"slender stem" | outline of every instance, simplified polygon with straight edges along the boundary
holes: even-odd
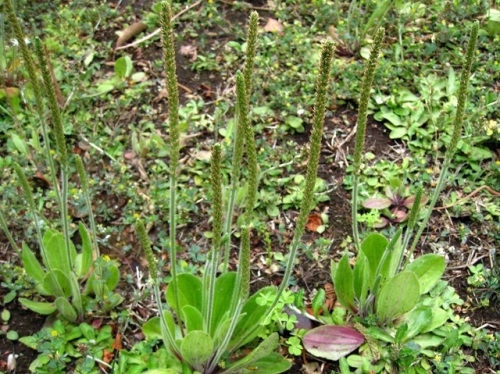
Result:
[[[405,252],[409,243],[411,237],[415,228],[417,219],[421,209],[421,205],[423,193],[423,189],[422,186],[419,186],[412,205],[405,233],[402,244],[402,249],[398,263],[398,267],[397,268],[399,272],[402,261]],[[407,262],[409,258],[408,256]]]
[[[175,342],[175,338],[173,337],[165,319],[164,312],[159,284],[159,279],[158,274],[157,263],[152,250],[150,241],[146,231],[146,229],[142,220],[138,220],[136,227],[142,249],[145,253],[150,273],[150,277],[153,284],[153,290],[157,305],[158,305],[162,339],[165,345],[170,347],[175,351],[173,352],[180,356],[179,350]]]
[[[48,104],[51,111],[53,130],[55,134],[56,143],[61,171],[61,193],[59,203],[59,207],[61,215],[61,223],[65,240],[66,253],[68,258],[68,263],[71,269],[73,266],[73,259],[71,255],[71,249],[70,242],[68,208],[67,200],[68,196],[68,182],[69,166],[62,118],[58,105],[54,83],[48,67],[48,63],[41,40],[37,38],[35,40],[35,49],[39,62],[44,84],[43,91],[48,100]]]
[[[37,213],[32,193],[31,188],[21,167],[20,167],[18,163],[14,164],[15,171],[19,180],[26,198],[30,210],[33,217],[33,221],[37,235],[39,239],[40,251],[43,261],[48,271],[51,272],[51,268],[47,252],[43,242],[43,237],[38,219],[37,218]]]
[[[258,22],[259,17],[257,11],[251,13],[247,35],[247,43],[246,58],[242,76],[241,73],[237,73],[237,122],[238,122],[233,153],[230,194],[228,202],[226,218],[225,233],[226,240],[225,243],[223,268],[225,271],[228,267],[229,256],[231,243],[231,227],[233,216],[235,200],[238,187],[243,149],[244,140],[249,134],[250,121],[248,115],[252,86],[252,74],[256,53],[257,46]]]
[[[14,249],[20,258],[21,258],[22,254],[20,249],[17,244],[13,238],[6,222],[3,216],[3,214],[0,214],[0,225],[13,249]]]
[[[354,175],[353,180],[352,203],[352,221],[354,245],[357,251],[360,252],[360,244],[358,222],[357,214],[358,206],[358,194],[359,176],[361,172],[361,165],[366,133],[366,128],[370,91],[372,86],[381,45],[384,34],[384,28],[377,29],[367,66],[365,70],[362,86],[360,102],[358,111],[357,130],[356,132],[353,171]]]
[[[14,31],[15,36],[19,44],[20,48],[30,80],[32,86],[35,99],[35,106],[40,124],[42,129],[42,133],[45,145],[44,150],[46,161],[49,167],[51,181],[55,191],[57,204],[60,204],[60,193],[55,164],[54,160],[51,154],[49,133],[47,124],[45,118],[43,100],[42,95],[43,91],[37,76],[34,62],[30,52],[25,41],[25,36],[17,19],[11,0],[6,0],[4,3],[4,8],[6,11],[7,17]],[[43,240],[40,237],[40,242]]]
[[[174,40],[172,18],[172,11],[169,2],[162,2],[162,36],[164,59],[166,74],[166,83],[169,100],[169,124],[170,146],[170,167],[169,220],[170,242],[171,259],[172,285],[175,291],[175,309],[179,314],[178,318],[180,318],[180,303],[177,282],[176,230],[176,198],[177,180],[179,156],[179,139],[180,135],[179,122],[179,94],[177,86]],[[185,332],[181,323],[181,332]]]
[[[211,254],[211,268],[207,278],[208,284],[208,295],[206,315],[206,321],[208,325],[208,333],[213,335],[212,326],[212,321],[213,307],[215,292],[215,288],[217,269],[219,261],[221,247],[223,230],[223,209],[222,186],[222,174],[221,170],[222,156],[222,150],[220,144],[216,144],[213,148],[212,152],[211,173],[211,180],[213,196],[213,234]]]
[[[90,192],[87,174],[85,172],[83,162],[80,156],[76,154],[75,161],[77,170],[84,195],[88,213],[90,226],[91,230],[91,235],[93,246],[93,250],[96,258],[100,256],[99,249],[97,239],[97,228],[95,222],[95,216],[94,218],[92,203],[90,197]]]
[[[313,128],[311,136],[309,157],[302,202],[296,225],[284,276],[275,298],[266,315],[268,315],[274,308],[288,284],[292,272],[301,238],[304,232],[308,216],[312,208],[318,166],[321,148],[321,144],[326,107],[332,61],[334,48],[333,43],[327,42],[323,47],[320,64],[319,74],[316,85],[316,93],[314,111]]]
[[[158,311],[160,320],[162,340],[166,346],[170,346],[171,348],[178,357],[181,357],[181,353],[175,341],[175,339],[171,332],[165,319],[163,306],[161,296],[161,292],[159,286],[156,281],[153,285],[153,290],[158,307]]]
[[[233,216],[235,202],[241,170],[241,166],[243,155],[243,148],[245,137],[246,123],[248,116],[248,105],[246,105],[246,93],[243,75],[241,72],[237,72],[236,78],[237,88],[237,124],[233,152],[230,193],[227,206],[226,218],[226,222],[224,234],[226,237],[224,251],[224,260],[222,269],[227,270],[229,261],[230,247],[231,227]]]
[[[458,95],[458,101],[456,113],[453,126],[453,134],[447,149],[437,184],[435,188],[425,216],[421,223],[418,231],[413,240],[407,260],[411,257],[426,226],[429,220],[441,190],[450,164],[455,152],[461,136],[462,128],[462,124],[465,112],[465,107],[472,63],[474,58],[479,28],[479,24],[477,21],[473,24],[466,53],[466,58],[462,70]]]

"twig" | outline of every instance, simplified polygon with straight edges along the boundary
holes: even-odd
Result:
[[[477,257],[472,260],[467,262],[469,263],[452,267],[447,267],[447,270],[457,270],[467,268],[472,265],[476,264],[478,262],[482,259],[489,256],[486,255],[482,255],[484,256]]]
[[[127,48],[135,46],[145,41],[150,39],[161,32],[161,28],[157,28],[154,32],[151,33],[140,39],[139,39],[132,43],[116,48],[116,50],[126,49]],[[172,19],[173,20],[179,17],[183,14],[202,3],[203,0],[199,0],[180,12],[173,16]]]
[[[485,185],[478,188],[466,196],[460,199],[449,205],[441,207],[434,208],[433,210],[441,210],[448,209],[459,204],[472,197],[482,190],[485,189],[490,193],[495,196],[500,196],[500,192],[495,191],[495,190],[488,186]]]

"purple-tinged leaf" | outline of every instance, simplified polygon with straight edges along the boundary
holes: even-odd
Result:
[[[411,209],[413,206],[415,198],[414,194],[413,196],[408,197],[403,200],[403,205]],[[420,206],[422,206],[426,204],[428,200],[428,198],[424,196],[422,196],[420,204]]]
[[[376,222],[373,224],[373,228],[382,228],[387,226],[390,222],[386,217],[380,217],[378,222]]]
[[[363,335],[357,331],[349,327],[329,325],[325,325],[314,329],[308,332],[304,335],[302,343],[305,349],[314,356],[336,361],[352,352],[360,346],[365,340]]]
[[[390,186],[386,186],[385,191],[385,193],[388,198],[392,200],[396,197],[397,192],[394,189],[394,192]]]
[[[362,205],[366,208],[371,209],[383,209],[387,208],[392,205],[392,201],[390,199],[384,198],[371,198],[366,200],[365,200]]]
[[[392,211],[394,217],[392,221],[397,223],[404,222],[408,217],[408,213],[405,211],[397,208]]]

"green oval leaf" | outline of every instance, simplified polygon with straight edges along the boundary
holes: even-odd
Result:
[[[191,274],[180,274],[177,278],[177,289],[179,293],[179,299],[181,311],[185,305],[191,305],[201,311],[202,289],[202,283],[200,279],[195,276]],[[167,289],[166,295],[167,301],[171,308],[178,312],[176,309],[175,296],[175,292],[174,285],[171,281]]]
[[[191,367],[197,370],[202,371],[208,361],[214,352],[214,345],[210,336],[206,333],[202,331],[192,331],[186,335],[182,341],[181,346],[181,352],[183,359],[189,363]]]
[[[39,302],[31,301],[31,300],[24,298],[19,298],[19,300],[22,305],[38,314],[47,315],[54,313],[57,309],[57,307],[53,304],[55,303]]]
[[[115,72],[117,76],[121,79],[127,78],[131,75],[133,68],[133,64],[131,58],[128,56],[124,56],[115,61]]]
[[[382,323],[389,322],[401,316],[415,307],[420,297],[420,285],[417,277],[413,272],[405,271],[398,274],[394,277],[388,280],[380,290],[376,303],[376,313],[379,319]]]
[[[431,290],[441,278],[445,270],[445,261],[442,256],[435,254],[426,254],[416,259],[406,266],[405,270],[411,271],[417,276],[420,286],[420,290],[421,294],[425,294]]]
[[[344,254],[337,267],[334,280],[334,284],[335,292],[340,303],[352,312],[355,313],[354,294],[353,271],[349,263],[348,254]]]
[[[71,304],[66,298],[62,297],[58,297],[55,301],[55,306],[56,304],[57,309],[63,316],[65,318],[69,321],[72,322],[76,321],[77,317],[78,317],[77,313],[74,308]]]

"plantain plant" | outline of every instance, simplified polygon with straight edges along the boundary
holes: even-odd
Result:
[[[239,350],[256,339],[288,283],[299,245],[312,204],[319,157],[333,47],[332,43],[326,43],[323,49],[317,87],[315,113],[304,196],[284,277],[280,288],[266,287],[249,296],[250,273],[249,268],[250,250],[251,214],[256,200],[258,184],[258,169],[255,142],[249,116],[249,102],[253,64],[256,51],[258,16],[256,12],[252,13],[247,38],[246,59],[244,69],[236,74],[237,110],[237,124],[233,157],[233,165],[226,209],[224,209],[221,169],[223,155],[221,145],[217,144],[212,148],[211,171],[213,237],[207,263],[201,278],[188,274],[177,274],[175,237],[176,215],[176,182],[179,166],[178,96],[175,69],[172,16],[171,9],[168,3],[162,3],[162,30],[167,86],[169,99],[170,163],[170,264],[172,279],[163,296],[160,287],[160,276],[143,221],[138,221],[137,230],[148,261],[152,285],[158,307],[159,315],[149,320],[142,328],[147,338],[160,338],[172,355],[178,358],[185,372],[218,373],[279,373],[288,370],[292,364],[275,351],[279,343],[278,333],[272,333],[252,348],[249,354],[237,356]],[[246,206],[243,218],[244,226],[240,227],[241,239],[237,272],[227,271],[236,191],[239,186],[244,153],[248,169]],[[224,273],[217,276],[221,264]],[[264,294],[269,303],[261,303]]]
[[[397,344],[407,343],[420,334],[426,338],[418,340],[420,345],[439,344],[445,339],[435,335],[424,335],[442,327],[452,316],[450,310],[445,310],[441,293],[445,289],[444,282],[440,281],[445,269],[445,261],[442,256],[435,254],[426,254],[413,260],[413,254],[438,198],[461,133],[468,84],[478,33],[479,26],[477,22],[472,27],[461,77],[457,107],[452,137],[445,154],[438,181],[422,219],[418,220],[423,191],[421,185],[414,196],[405,233],[402,228],[398,229],[390,240],[377,233],[369,233],[361,243],[357,223],[358,195],[367,116],[368,100],[384,30],[379,30],[376,35],[368,64],[365,71],[359,108],[354,158],[354,178],[352,198],[352,217],[354,244],[357,251],[357,257],[353,267],[349,256],[346,252],[338,263],[332,263],[331,273],[337,298],[348,314],[347,320],[362,322],[368,329],[358,324],[357,329],[328,325],[314,329],[305,334],[303,344],[308,351],[317,356],[336,360],[348,354],[358,347],[367,339],[369,347],[374,345],[373,340]],[[335,312],[323,319],[328,323],[346,323],[345,319],[336,319]],[[377,361],[375,352],[371,358]]]
[[[57,311],[70,321],[83,320],[86,313],[98,309],[109,310],[123,301],[123,296],[112,292],[118,283],[120,275],[117,265],[107,257],[100,257],[97,241],[96,229],[89,192],[88,183],[81,158],[76,156],[76,166],[86,199],[91,231],[83,223],[79,223],[79,233],[82,241],[81,250],[78,254],[70,234],[68,212],[68,182],[70,162],[64,136],[62,115],[56,99],[55,86],[49,71],[46,54],[41,40],[37,38],[34,43],[39,72],[25,41],[25,37],[14,12],[11,0],[6,0],[4,4],[5,12],[18,41],[33,90],[38,117],[44,142],[44,155],[50,174],[50,178],[60,215],[61,232],[49,227],[43,234],[40,221],[41,215],[36,206],[31,187],[21,166],[16,163],[14,168],[28,204],[29,211],[32,216],[38,241],[41,263],[26,243],[22,243],[22,250],[17,249],[27,273],[35,280],[39,294],[45,297],[52,297],[53,301],[35,301],[24,298],[19,299],[21,304],[39,314],[51,314]],[[0,223],[10,241],[15,244],[4,217],[0,217]],[[51,148],[50,133],[54,135],[56,148],[55,157]],[[50,112],[50,128],[45,115],[46,104]]]

